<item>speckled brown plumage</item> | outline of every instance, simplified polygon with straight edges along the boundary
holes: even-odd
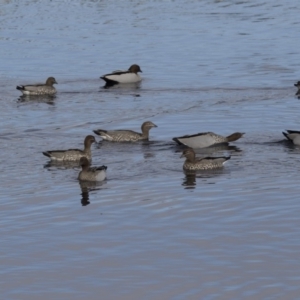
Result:
[[[184,170],[192,171],[201,170],[210,170],[220,168],[222,168],[224,163],[231,158],[229,157],[231,156],[225,157],[212,157],[196,158],[194,150],[192,148],[188,148],[183,151],[183,152],[181,156],[186,158],[183,167]]]
[[[89,160],[91,160],[91,144],[95,142],[96,141],[94,136],[90,135],[87,135],[84,141],[84,149],[82,150],[78,149],[58,150],[49,151],[43,152],[44,155],[48,157],[52,160],[55,161],[79,161],[81,157],[85,157]]]
[[[142,124],[141,129],[142,133],[140,133],[130,130],[104,130],[102,129],[94,130],[94,133],[101,136],[104,140],[116,142],[135,142],[141,140],[148,140],[149,138],[149,133],[150,129],[157,126],[153,123],[151,121],[147,121]]]
[[[15,88],[19,90],[25,95],[54,95],[56,92],[56,90],[53,85],[57,83],[54,77],[49,77],[46,81],[46,83],[45,84],[25,85],[20,85]]]

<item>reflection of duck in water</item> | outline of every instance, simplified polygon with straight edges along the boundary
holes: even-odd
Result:
[[[64,162],[69,161],[79,161],[81,157],[84,157],[91,161],[91,147],[92,143],[96,142],[95,137],[91,135],[87,135],[84,141],[84,149],[82,150],[78,149],[58,150],[49,151],[43,152],[43,154],[51,159],[51,160],[56,161]]]
[[[86,206],[90,204],[89,197],[89,188],[87,186],[83,185],[80,182],[81,192],[82,197],[81,202],[82,206]]]
[[[90,196],[89,193],[93,191],[101,190],[101,188],[106,182],[107,181],[102,181],[98,182],[94,181],[79,181],[79,183],[81,190],[81,197],[82,195],[81,202],[82,206],[86,206],[90,204],[89,197]]]
[[[224,157],[226,156],[220,157],[212,157],[196,158],[194,150],[192,148],[188,148],[183,151],[183,152],[181,156],[186,158],[185,163],[184,161],[183,169],[188,171],[205,170],[210,170],[220,168],[222,168],[225,162],[230,159],[230,156]]]
[[[242,152],[242,150],[238,147],[233,145],[225,144],[217,144],[212,146],[204,148],[199,148],[193,149],[196,155],[207,156],[209,156],[213,154],[213,153],[225,151],[238,152]],[[187,148],[186,147],[181,150],[182,151]]]
[[[198,180],[198,185],[200,180],[201,184],[214,184],[215,182],[216,177],[220,176],[224,174],[224,170],[221,166],[221,168],[208,169],[194,170],[184,170],[185,178],[184,176],[182,185],[186,188],[184,189],[192,189],[196,188],[197,182]]]
[[[182,185],[186,187],[187,188],[191,189],[195,188],[196,184],[196,172],[194,171],[190,171],[189,173],[185,172],[185,177]]]
[[[96,182],[103,181],[106,177],[106,173],[107,167],[103,165],[104,166],[98,167],[90,167],[90,163],[88,159],[86,157],[82,157],[80,160],[80,165],[82,168],[78,176],[78,179],[81,181],[89,181]]]
[[[54,77],[49,77],[46,81],[46,83],[44,84],[24,85],[20,85],[15,88],[19,90],[24,94],[22,95],[54,95],[56,92],[56,90],[53,85],[57,83]]]
[[[293,85],[298,88],[298,89],[295,95],[300,96],[300,81],[299,81]]]
[[[31,97],[27,95],[21,95],[18,99],[18,103],[34,102],[37,103],[45,103],[49,105],[54,106],[55,105],[55,101],[54,101],[56,97],[55,95],[41,95],[33,97]]]
[[[44,166],[44,168],[54,168],[62,170],[70,169],[74,169],[79,167],[79,161],[61,161],[49,160]]]
[[[192,135],[187,135],[173,138],[174,141],[181,145],[185,145],[192,148],[200,148],[209,147],[216,144],[233,142],[241,138],[244,134],[245,133],[236,132],[226,137],[216,134],[212,132],[202,132],[204,133],[200,133]]]

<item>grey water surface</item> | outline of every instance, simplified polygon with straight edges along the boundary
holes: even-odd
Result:
[[[1,299],[279,299],[300,299],[300,148],[285,142],[281,132],[286,129],[300,130],[299,113],[300,103],[293,83],[300,79],[299,4],[297,0],[270,1],[147,1],[143,0],[121,1],[67,1],[1,0],[0,5],[0,98],[1,102],[0,135],[1,164],[0,183],[0,283]],[[107,180],[100,184],[80,184],[77,180],[79,168],[74,166],[51,165],[42,151],[83,147],[83,138],[97,128],[109,129],[126,128],[138,131],[145,120],[152,120],[158,127],[151,130],[149,143],[115,144],[101,141],[92,147],[93,165],[108,165]],[[227,135],[237,131],[246,132],[245,136],[228,147],[197,150],[197,155],[232,155],[223,170],[186,175],[182,169],[181,149],[172,141],[172,137],[206,131]],[[127,69],[133,62],[141,65],[143,81],[139,86],[118,86],[108,89],[103,88],[104,82],[98,77],[117,69]],[[58,81],[56,97],[21,97],[16,85],[45,81],[51,75]]]

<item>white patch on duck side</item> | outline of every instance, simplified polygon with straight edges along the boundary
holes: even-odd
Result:
[[[100,135],[102,139],[109,141],[113,141],[113,138],[109,135],[105,133],[101,133],[101,135]]]
[[[295,145],[300,145],[300,134],[298,133],[290,133],[289,135],[288,133],[288,138],[290,138]]]
[[[137,74],[133,73],[125,73],[123,74],[113,74],[105,76],[104,77],[110,80],[120,83],[134,83],[139,82],[143,79]]]
[[[181,143],[189,147],[194,148],[203,148],[208,147],[216,143],[215,139],[210,135],[206,134],[207,135],[202,135],[189,137],[185,137],[177,138]]]
[[[63,157],[59,158],[52,156],[49,158],[53,161],[59,162],[63,162],[64,160],[64,158]]]
[[[106,176],[106,172],[107,171],[103,170],[101,171],[97,174],[95,179],[97,180],[95,181],[101,181],[105,180]]]

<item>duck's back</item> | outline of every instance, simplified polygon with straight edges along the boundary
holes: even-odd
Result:
[[[56,89],[52,86],[48,86],[44,84],[39,84],[35,85],[25,85],[17,86],[17,89],[21,91],[24,95],[53,95],[56,93]]]
[[[225,162],[230,159],[230,156],[226,157],[225,156],[223,157],[208,157],[200,159],[195,160],[194,162],[186,161],[184,164],[183,168],[186,170],[208,170],[213,169],[222,168]]]
[[[98,167],[91,167],[87,170],[83,170],[79,173],[78,178],[79,180],[84,181],[101,181],[105,180],[107,167],[103,165],[104,166]]]
[[[141,77],[138,74],[130,72],[115,72],[113,73],[104,75],[104,76],[100,77],[107,82],[124,83],[135,83],[141,81]]]
[[[85,157],[89,160],[91,159],[91,155],[88,151],[87,153],[79,149],[69,149],[67,150],[59,150],[49,151],[43,152],[44,155],[49,157],[50,159],[54,161],[79,161],[81,157]]]
[[[192,135],[186,135],[181,137],[175,138],[173,140],[180,144],[182,144],[192,148],[203,148],[211,146],[218,143],[223,143],[226,141],[223,136],[215,134],[216,133],[210,132],[206,132],[204,133],[200,133]]]
[[[109,130],[111,131],[104,130],[98,129],[100,130],[94,130],[95,133],[99,135],[105,140],[119,142],[132,142],[137,141],[143,139],[143,138],[142,134],[131,130]]]

